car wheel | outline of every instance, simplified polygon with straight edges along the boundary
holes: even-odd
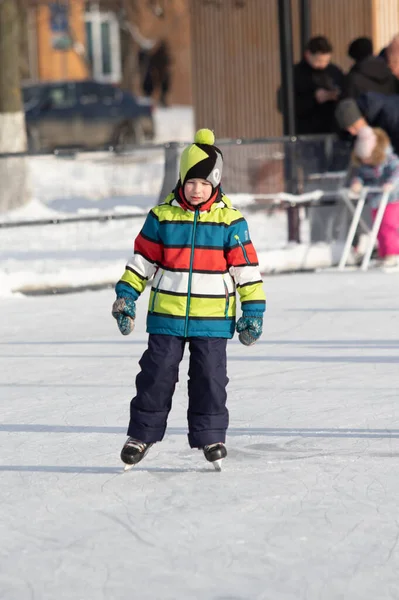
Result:
[[[136,145],[141,144],[144,140],[144,132],[142,127],[139,121],[130,121],[126,122],[119,126],[115,133],[114,138],[114,145],[121,147],[132,145]]]

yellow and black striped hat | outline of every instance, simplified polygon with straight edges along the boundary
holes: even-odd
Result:
[[[184,149],[180,161],[180,179],[182,186],[188,179],[200,178],[205,180],[212,184],[213,189],[217,187],[221,181],[223,165],[223,156],[219,148],[214,145],[215,138],[213,132],[208,129],[200,129],[195,133],[194,143]]]

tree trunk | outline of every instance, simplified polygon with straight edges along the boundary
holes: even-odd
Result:
[[[19,42],[20,28],[18,4],[15,0],[1,0],[0,5],[0,62],[1,66],[0,73],[0,153],[13,153],[26,151],[26,138],[25,119],[20,88],[20,69]],[[27,180],[27,166],[25,157],[5,158],[0,156],[0,213],[8,211],[27,202],[29,198]]]

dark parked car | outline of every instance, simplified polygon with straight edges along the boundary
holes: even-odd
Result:
[[[152,112],[152,102],[147,99],[139,99],[115,86],[91,81],[69,81],[61,82],[42,83],[24,86],[22,90],[23,97],[29,148],[33,150],[54,150],[55,148],[70,147],[96,148],[107,145],[115,145],[137,144],[152,140],[154,136],[154,124]]]

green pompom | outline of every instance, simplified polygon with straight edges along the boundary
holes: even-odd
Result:
[[[213,145],[215,141],[215,137],[213,132],[209,129],[204,128],[198,130],[195,135],[194,142],[195,143],[202,144]]]

